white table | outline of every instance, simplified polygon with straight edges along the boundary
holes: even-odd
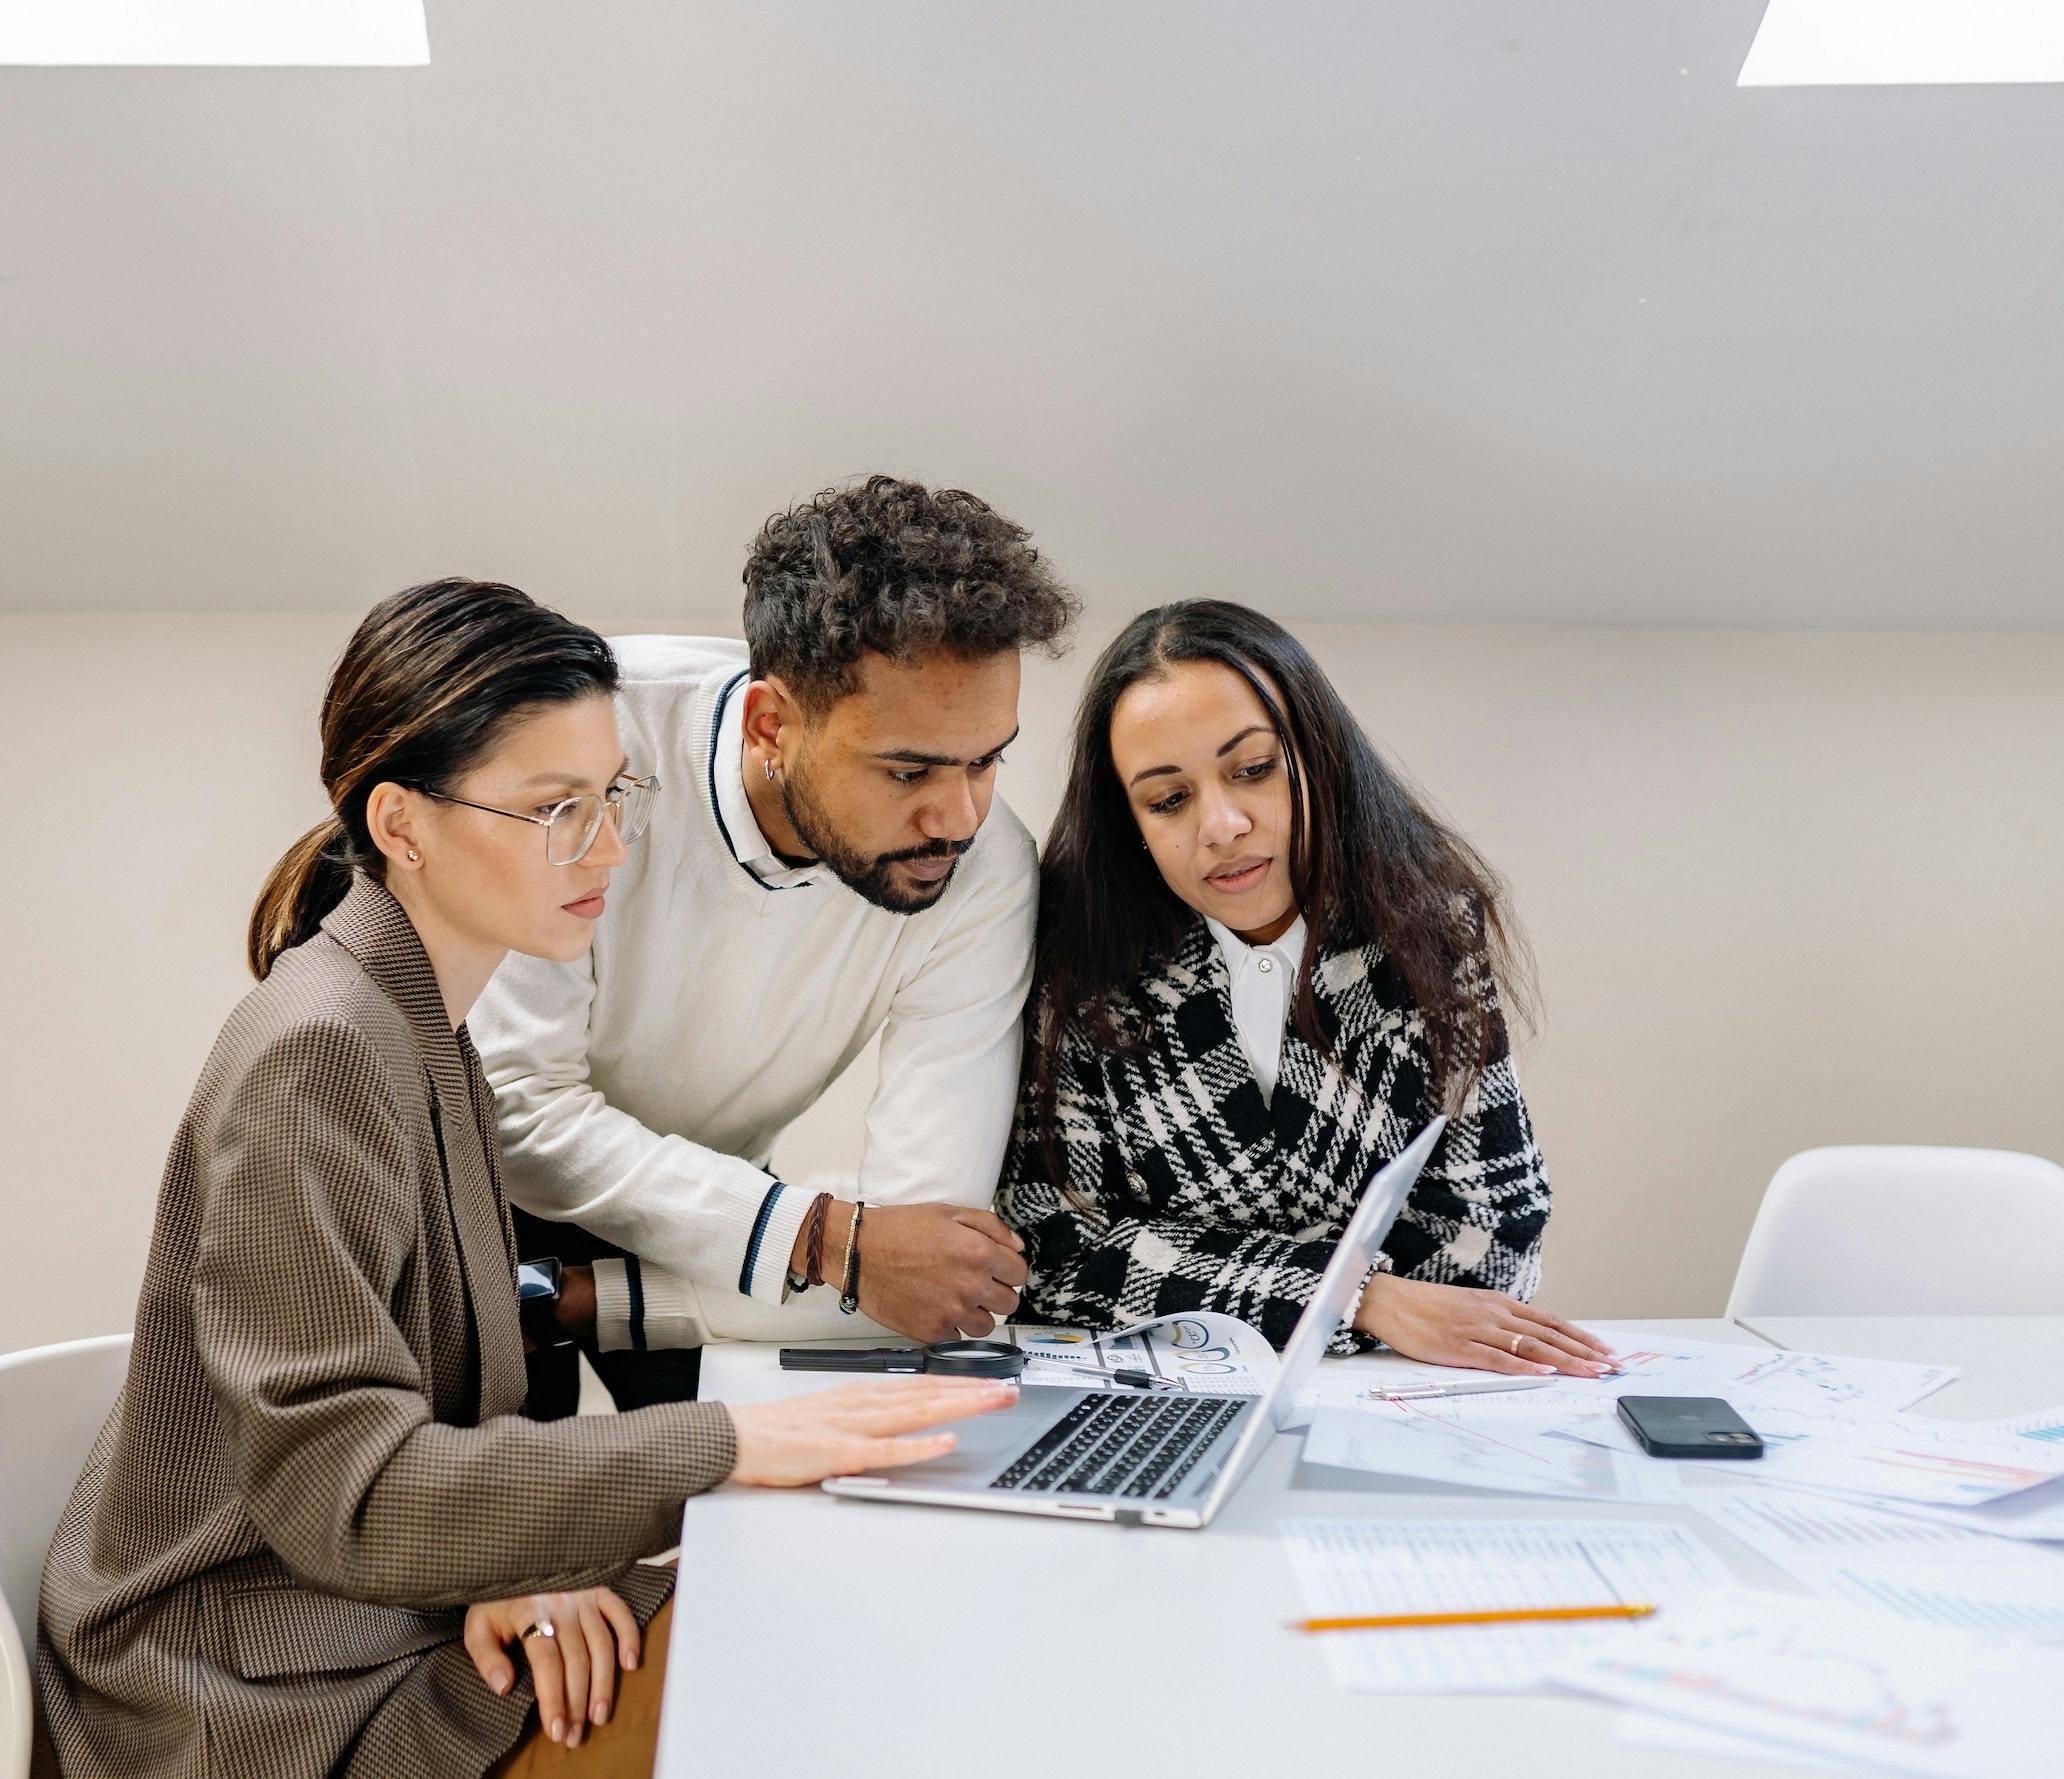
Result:
[[[1211,1527],[1197,1533],[838,1500],[821,1493],[727,1489],[688,1502],[658,1765],[660,1779],[731,1779],[735,1775],[1014,1779],[1203,1779],[1368,1772],[1405,1779],[1598,1779],[1601,1774],[1743,1779],[1751,1768],[1735,1761],[1632,1750],[1614,1741],[1612,1709],[1583,1700],[1527,1696],[1360,1696],[1336,1690],[1313,1640],[1284,1628],[1303,1605],[1275,1526],[1288,1516],[1596,1515],[1593,1504],[1469,1491],[1302,1468],[1295,1434],[1277,1439]],[[2064,1393],[2064,1319],[1778,1320],[1755,1333],[1719,1320],[1614,1324],[1709,1339],[1961,1364],[1968,1375],[1924,1405],[1949,1418],[1986,1418],[2048,1405]],[[703,1394],[743,1402],[820,1387],[834,1379],[779,1372],[773,1347],[739,1344],[705,1349]],[[1625,1506],[1614,1513],[1692,1523],[1748,1582],[1789,1586],[1752,1553],[1685,1509]],[[1327,1361],[1363,1369],[1402,1369],[1394,1358]]]

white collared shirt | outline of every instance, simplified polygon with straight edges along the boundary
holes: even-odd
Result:
[[[1206,923],[1225,960],[1230,980],[1232,1015],[1241,1048],[1267,1105],[1271,1102],[1279,1072],[1282,1043],[1305,943],[1306,923],[1301,915],[1286,932],[1268,945],[1252,946],[1217,921],[1206,917]]]
[[[724,696],[715,728],[719,747],[714,798],[736,860],[770,889],[789,889],[815,884],[829,874],[826,866],[816,860],[801,866],[790,866],[771,847],[759,826],[745,787],[746,741],[742,723],[743,698],[749,682],[742,677]],[[736,737],[735,750],[724,737]]]
[[[664,788],[649,828],[616,871],[589,953],[566,964],[510,953],[466,1022],[496,1094],[510,1198],[530,1211],[583,1226],[639,1259],[596,1262],[597,1333],[602,1347],[693,1345],[716,1338],[795,1341],[886,1332],[838,1311],[834,1290],[787,1291],[787,1263],[815,1193],[769,1172],[774,1142],[878,1038],[878,1083],[865,1115],[857,1174],[838,1189],[873,1206],[940,1201],[987,1209],[1008,1143],[1021,1050],[1020,1013],[1031,975],[1038,861],[1031,839],[1000,797],[936,903],[916,915],[891,914],[849,891],[825,865],[789,868],[769,848],[747,801],[740,693],[750,678],[744,644],[723,639],[644,637],[614,640],[622,678],[615,706],[625,748],[639,771],[658,771]]]

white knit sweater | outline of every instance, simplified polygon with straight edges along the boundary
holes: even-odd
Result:
[[[759,832],[744,797],[738,703],[723,696],[746,672],[745,646],[728,640],[637,636],[613,641],[623,673],[617,713],[632,771],[661,778],[652,824],[615,875],[589,958],[563,965],[511,954],[467,1022],[496,1093],[511,1199],[539,1215],[577,1223],[642,1258],[634,1273],[611,1261],[597,1265],[599,1338],[605,1347],[694,1345],[713,1338],[789,1339],[876,1332],[864,1318],[841,1316],[831,1290],[787,1293],[786,1264],[811,1197],[765,1172],[775,1139],[880,1031],[880,1084],[868,1111],[857,1195],[871,1205],[942,1201],[987,1208],[997,1181],[1012,1111],[1035,919],[1036,853],[1029,834],[999,798],[940,901],[918,915],[898,915],[868,904],[823,868],[781,871]]]

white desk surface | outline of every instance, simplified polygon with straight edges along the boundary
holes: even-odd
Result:
[[[1338,1691],[1312,1638],[1284,1628],[1303,1603],[1275,1530],[1282,1517],[1596,1515],[1594,1505],[1304,1469],[1298,1434],[1278,1438],[1212,1525],[1195,1533],[840,1500],[815,1491],[720,1490],[687,1503],[657,1779],[719,1779],[786,1772],[840,1778],[1206,1779],[1371,1771],[1416,1779],[1745,1778],[1749,1763],[1624,1748],[1613,1739],[1613,1707],[1552,1696],[1367,1696]],[[1829,1319],[1768,1318],[1758,1334],[1722,1321],[1620,1322],[1618,1326],[1712,1339],[1961,1364],[1967,1375],[1924,1405],[1950,1418],[1985,1418],[2046,1406],[2064,1395],[2064,1319]],[[761,1401],[836,1380],[779,1371],[773,1346],[735,1343],[704,1350],[704,1396]],[[1751,1552],[1683,1508],[1622,1507],[1612,1514],[1691,1522],[1747,1581],[1789,1586]],[[1362,1369],[1404,1369],[1403,1361],[1380,1357],[1327,1362]]]

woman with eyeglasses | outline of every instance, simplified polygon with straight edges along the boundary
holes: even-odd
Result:
[[[1425,1361],[1517,1374],[1598,1376],[1610,1367],[1605,1343],[1532,1305],[1550,1185],[1512,1065],[1502,997],[1515,975],[1497,877],[1390,769],[1308,650],[1271,618],[1231,602],[1191,600],[1137,616],[1094,666],[1077,715],[1070,778],[1043,857],[1034,1003],[1021,1101],[997,1208],[1026,1241],[1028,1318],[1102,1328],[1205,1308],[1245,1318],[1280,1348],[1296,1325],[1369,1178],[1440,1111],[1451,1121],[1404,1205],[1335,1351],[1378,1343]]]
[[[675,1544],[684,1500],[725,1481],[783,1486],[943,1454],[951,1434],[899,1437],[1009,1401],[1011,1387],[962,1379],[864,1385],[735,1410],[703,1401],[545,1423],[524,1418],[525,1356],[491,1097],[463,1021],[508,951],[570,961],[589,946],[615,869],[645,824],[657,783],[628,773],[612,709],[617,667],[602,639],[500,584],[446,580],[387,599],[360,625],[331,677],[321,714],[322,775],[333,813],[283,857],[257,901],[247,939],[257,985],[226,1022],[178,1130],[163,1179],[127,1379],[59,1525],[45,1568],[38,1639],[38,1769],[74,1778],[145,1773],[404,1776],[527,1772],[548,1753],[557,1772],[650,1772],[658,1681],[617,1672],[657,1664],[673,1570],[638,1562]]]

